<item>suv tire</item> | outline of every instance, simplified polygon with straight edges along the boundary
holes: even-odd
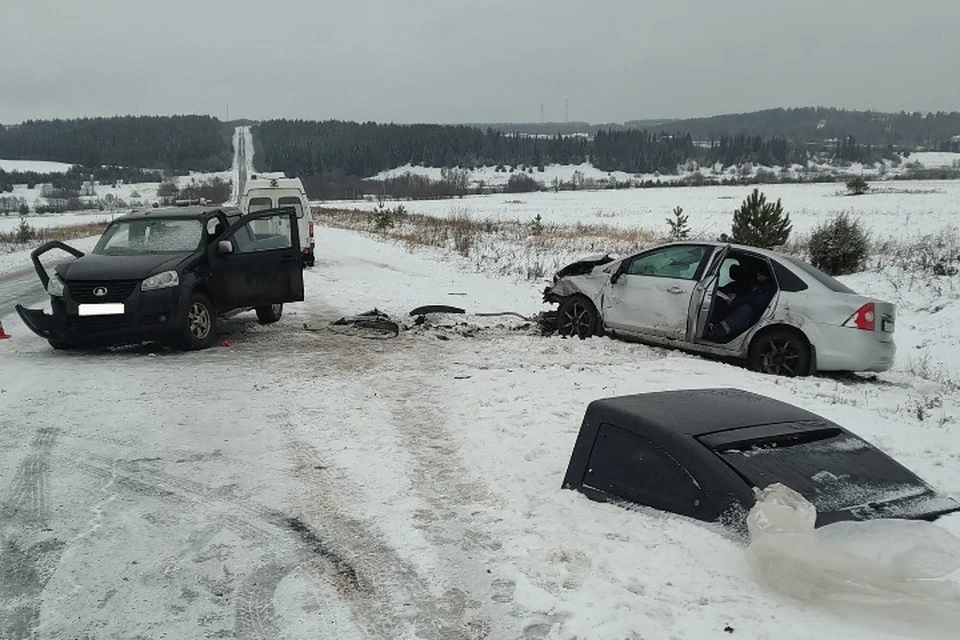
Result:
[[[260,324],[271,324],[276,322],[281,319],[283,308],[283,303],[266,305],[256,307],[255,310]]]
[[[182,336],[181,340],[183,345],[186,349],[195,350],[211,347],[217,335],[217,317],[213,307],[208,297],[202,293],[196,292],[191,295],[187,306],[186,315],[181,331]]]

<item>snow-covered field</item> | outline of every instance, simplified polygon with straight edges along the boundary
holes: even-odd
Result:
[[[64,173],[67,172],[73,165],[67,163],[37,160],[18,160],[0,159],[0,170],[10,172]]]
[[[729,232],[733,213],[754,186],[708,186],[637,189],[475,195],[452,199],[401,201],[408,212],[444,217],[467,215],[476,219],[487,219],[531,221],[539,214],[544,223],[571,224],[602,224],[622,228],[638,228],[666,232],[666,221],[675,207],[680,206],[688,216],[692,233],[714,239],[722,232]],[[790,214],[795,234],[806,234],[842,210],[859,219],[876,239],[908,237],[937,232],[947,226],[960,226],[960,181],[891,181],[871,184],[874,192],[859,196],[844,195],[843,185],[834,183],[758,185],[770,200],[781,199],[785,211]],[[330,201],[317,203],[324,207],[372,210],[375,204],[369,201]]]
[[[37,229],[79,225],[109,221],[125,212],[118,212],[112,213],[95,211],[97,212],[79,212],[56,214],[32,214],[24,217],[30,226]],[[0,233],[14,231],[20,226],[20,217],[14,213],[7,216],[0,215]]]
[[[281,323],[263,328],[244,315],[226,324],[230,346],[191,354],[145,351],[55,353],[11,314],[1,318],[14,339],[0,343],[0,491],[4,552],[22,569],[4,580],[25,582],[18,595],[0,602],[0,631],[36,628],[36,637],[86,636],[420,638],[791,638],[840,637],[852,639],[938,637],[930,626],[896,619],[896,609],[829,608],[792,599],[758,582],[747,563],[743,542],[712,526],[643,509],[632,512],[559,489],[585,407],[595,398],[648,391],[718,386],[748,389],[802,406],[846,426],[893,455],[941,490],[960,494],[960,400],[955,387],[915,370],[914,355],[955,343],[956,295],[918,284],[914,291],[863,275],[849,279],[853,286],[902,296],[912,306],[899,317],[897,367],[873,380],[817,378],[779,379],[677,352],[603,339],[582,341],[540,337],[511,319],[462,317],[425,327],[410,325],[407,310],[425,303],[455,304],[472,312],[513,310],[529,315],[540,309],[539,286],[474,272],[470,260],[426,249],[415,253],[352,232],[318,228],[318,265],[305,273],[307,300],[288,307]],[[377,307],[408,326],[395,340],[369,340],[332,331],[329,321]],[[941,525],[960,535],[960,517],[952,516]]]
[[[913,152],[905,161],[911,163],[915,162],[926,168],[955,168],[960,167],[960,153],[952,152]]]

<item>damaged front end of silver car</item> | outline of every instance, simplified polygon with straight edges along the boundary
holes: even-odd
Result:
[[[589,276],[597,268],[613,262],[617,259],[607,254],[602,254],[583,258],[570,264],[561,269],[554,275],[552,283],[545,287],[542,294],[544,303],[560,305],[568,298],[578,294],[589,295],[582,286],[585,282],[580,282],[584,276]],[[549,335],[558,331],[558,310],[551,310],[540,313],[537,319],[541,332],[545,335]]]

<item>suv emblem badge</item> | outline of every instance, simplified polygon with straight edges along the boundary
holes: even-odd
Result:
[[[105,296],[108,292],[107,288],[101,286],[93,289],[93,294],[96,296],[101,297]]]

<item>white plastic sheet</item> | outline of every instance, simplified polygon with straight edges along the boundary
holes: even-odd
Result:
[[[747,519],[751,540],[747,553],[749,561],[763,582],[795,598],[827,605],[840,612],[863,616],[874,622],[884,619],[902,625],[901,632],[912,629],[921,637],[960,637],[960,583],[951,575],[960,570],[960,538],[930,522],[882,519],[862,522],[841,522],[815,529],[816,508],[797,492],[781,484],[774,484],[761,491]]]

